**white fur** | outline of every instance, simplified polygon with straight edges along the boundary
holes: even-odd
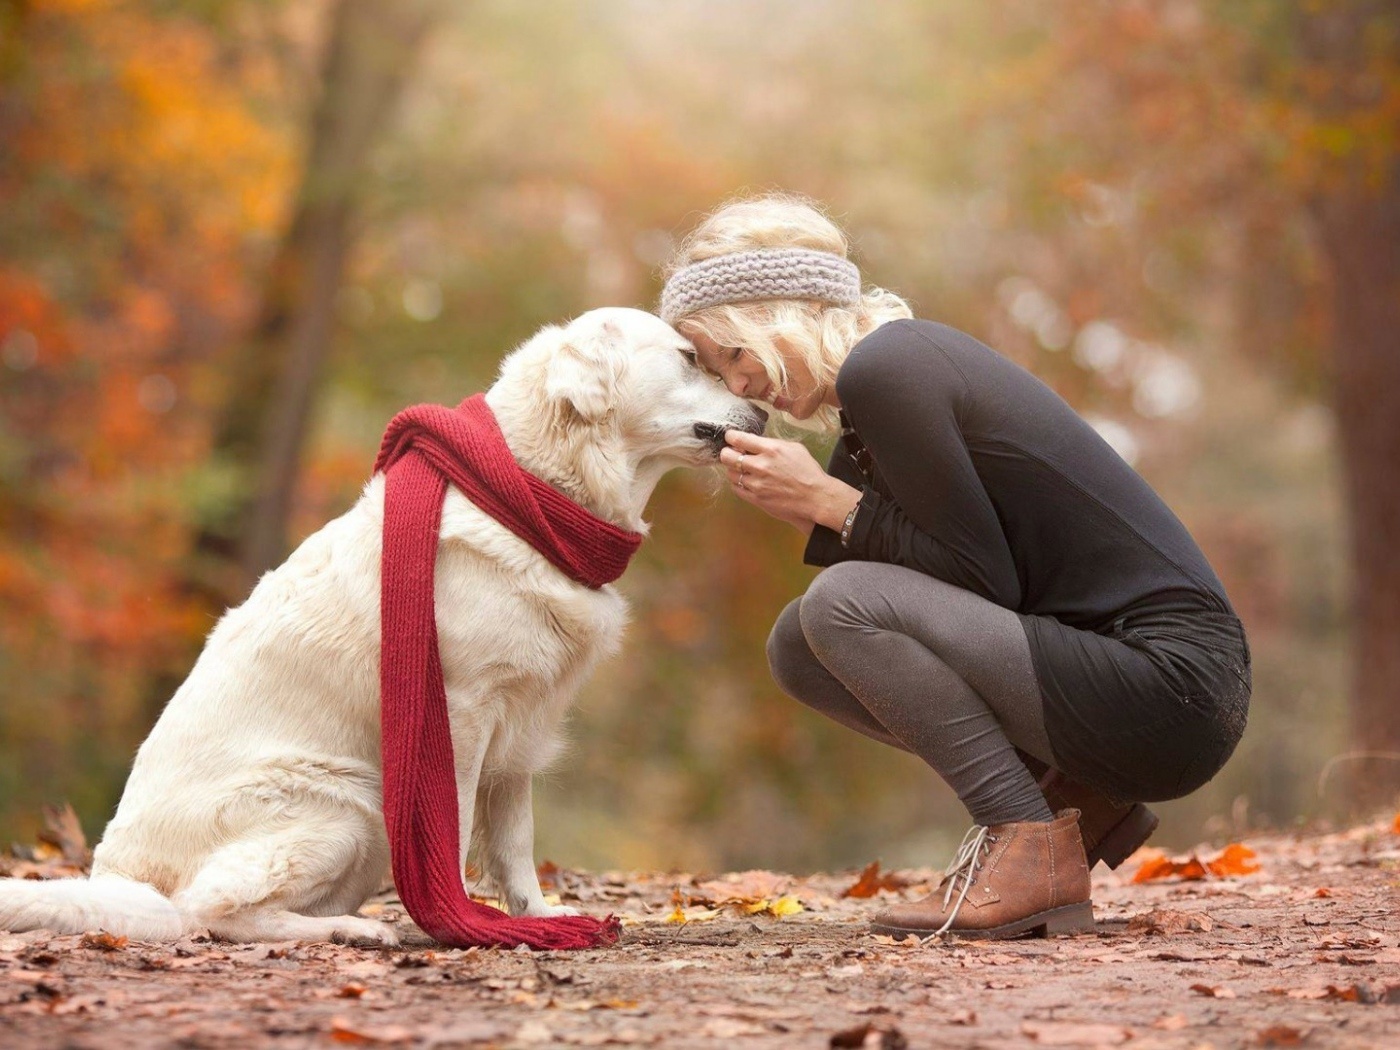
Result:
[[[142,745],[118,808],[95,852],[91,880],[0,881],[0,930],[47,928],[70,934],[99,928],[141,939],[172,939],[200,927],[229,940],[338,939],[393,943],[392,927],[352,914],[386,877],[389,855],[381,809],[379,693],[379,580],[384,483],[376,475],[352,509],[310,537],[217,624],[196,664]],[[436,570],[436,614],[456,764],[463,859],[476,831],[482,868],[512,914],[538,916],[573,912],[544,903],[532,855],[531,777],[558,752],[560,723],[578,688],[600,657],[616,649],[626,619],[625,603],[611,585],[595,590],[573,582],[451,486],[445,502]],[[565,328],[548,327],[507,357],[487,398],[518,461],[601,516],[630,529],[644,531],[642,511],[658,479],[672,466],[713,464],[719,448],[694,434],[695,422],[752,426],[756,413],[687,363],[688,343],[651,314],[609,308],[585,314]]]

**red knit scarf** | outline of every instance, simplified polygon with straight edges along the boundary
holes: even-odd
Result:
[[[381,713],[384,811],[396,887],[408,912],[425,932],[450,946],[527,946],[543,949],[584,948],[615,942],[620,930],[616,918],[512,918],[497,909],[471,900],[463,889],[456,779],[434,610],[434,573],[443,502],[449,481],[458,487],[472,502],[530,544],[570,578],[594,588],[620,577],[642,537],[598,518],[517,464],[483,395],[475,395],[454,409],[433,405],[414,406],[397,415],[386,430],[374,470],[386,472],[381,579]]]

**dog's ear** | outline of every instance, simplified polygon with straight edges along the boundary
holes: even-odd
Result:
[[[585,422],[596,423],[606,416],[612,405],[617,363],[617,345],[623,336],[619,325],[608,320],[590,331],[581,332],[565,329],[566,339],[555,351],[546,368],[546,394],[550,399],[563,402]]]

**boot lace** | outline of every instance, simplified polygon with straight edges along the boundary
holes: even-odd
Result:
[[[996,842],[996,837],[990,834],[990,827],[973,825],[965,834],[954,859],[946,870],[941,885],[946,886],[942,907],[947,908],[954,894],[957,893],[957,899],[947,920],[936,932],[935,936],[944,934],[951,928],[981,867],[982,855],[990,852],[992,843]]]

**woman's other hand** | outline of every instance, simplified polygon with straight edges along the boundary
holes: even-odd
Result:
[[[721,451],[720,457],[735,495],[809,535],[815,522],[839,532],[848,513],[860,498],[860,491],[827,474],[801,442],[774,439],[731,429],[725,434],[728,447]]]

